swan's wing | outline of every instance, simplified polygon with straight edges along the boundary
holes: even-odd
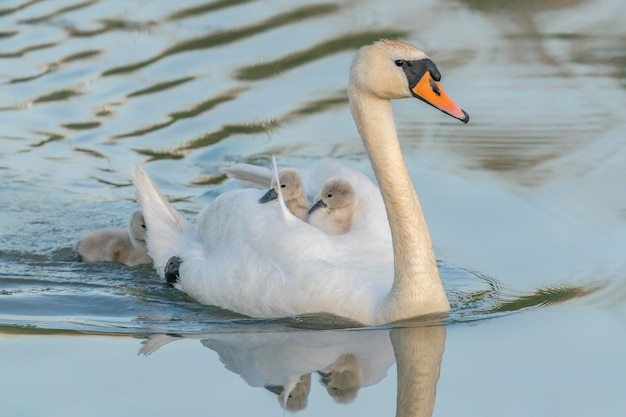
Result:
[[[146,217],[146,212],[152,212],[167,213],[168,220],[173,223],[178,230],[182,232],[193,229],[187,221],[176,209],[169,204],[169,203],[156,187],[141,164],[132,171],[133,184],[137,187],[136,197]]]
[[[362,174],[336,162],[326,162],[313,169],[297,169],[304,183],[308,199],[311,200],[318,196],[326,181],[332,178],[340,177],[349,180],[355,188],[361,188],[357,186],[362,183],[375,187],[368,178]],[[266,189],[270,188],[273,176],[273,173],[271,169],[245,163],[239,163],[228,166],[221,167],[220,170],[225,173],[231,178],[238,180],[244,188],[251,188]]]
[[[227,166],[219,168],[231,178],[238,180],[243,188],[248,188],[269,189],[271,185],[272,173],[270,169],[265,168],[254,165],[243,163],[240,163]]]
[[[140,165],[133,170],[132,175],[133,182],[136,187],[136,198],[142,210],[146,226],[146,240],[148,253],[154,262],[154,266],[160,273],[170,257],[181,252],[183,248],[189,247],[191,242],[197,242],[197,237],[194,237],[194,228],[164,197],[156,187],[142,166]]]
[[[219,168],[231,178],[238,180],[242,188],[254,188],[267,190],[271,187],[272,179],[279,184],[278,170],[275,157],[272,155],[272,169],[268,169],[263,167],[244,163],[240,163]],[[285,204],[280,187],[278,189],[279,199],[279,203],[285,216],[291,218],[293,216]]]

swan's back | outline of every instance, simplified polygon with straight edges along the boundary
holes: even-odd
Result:
[[[204,251],[184,258],[179,273],[187,278],[176,285],[202,303],[219,306],[257,317],[282,317],[301,314],[303,310],[314,312],[330,312],[364,322],[373,322],[371,316],[390,288],[393,275],[392,244],[378,241],[372,231],[364,229],[353,235],[331,236],[303,222],[296,222],[284,217],[276,205],[256,204],[257,190],[243,189],[222,194],[199,215],[197,227],[205,246]],[[273,232],[274,242],[268,244],[268,234]],[[205,233],[211,233],[212,239],[203,239]],[[264,294],[271,295],[272,302],[268,303]]]

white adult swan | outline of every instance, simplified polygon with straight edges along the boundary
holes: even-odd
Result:
[[[368,154],[384,200],[393,246],[365,226],[355,227],[345,235],[331,236],[295,218],[280,205],[258,204],[259,190],[241,189],[224,193],[202,211],[195,230],[160,194],[142,167],[136,168],[133,178],[148,227],[148,250],[160,275],[171,256],[181,258],[176,287],[200,302],[259,318],[283,317],[311,313],[329,313],[352,319],[367,325],[379,325],[430,313],[447,312],[450,307],[440,279],[430,237],[422,211],[402,156],[393,119],[390,100],[415,97],[464,122],[470,117],[446,95],[439,83],[440,72],[424,52],[414,46],[392,40],[382,40],[359,50],[351,66],[348,93],[353,117]],[[361,199],[358,185],[359,215],[381,217],[381,213],[368,213],[368,207],[376,207],[375,199],[369,204]]]

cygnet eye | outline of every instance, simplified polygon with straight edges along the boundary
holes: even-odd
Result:
[[[286,184],[281,184],[281,188],[285,188],[286,186]]]
[[[145,224],[143,224],[140,226],[144,229],[147,229]]]
[[[334,195],[331,193],[330,193],[326,196],[329,198],[330,198]]]

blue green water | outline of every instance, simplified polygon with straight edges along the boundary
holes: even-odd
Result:
[[[187,1],[0,1],[0,398],[7,415],[169,415],[176,413],[234,415],[281,415],[285,406],[304,415],[406,415],[411,406],[413,415],[548,416],[622,416],[626,368],[622,355],[626,340],[626,170],[626,121],[626,33],[622,3],[612,0],[519,2],[497,1],[389,1],[385,2]],[[444,322],[410,321],[402,328],[342,329],[353,325],[327,316],[256,320],[199,304],[160,281],[149,265],[134,267],[80,262],[72,246],[84,232],[105,227],[124,227],[136,205],[129,171],[141,162],[167,197],[190,219],[222,192],[237,186],[222,175],[219,166],[239,161],[266,165],[274,154],[281,165],[310,167],[329,157],[373,176],[350,115],[345,94],[348,68],[356,47],[384,36],[421,45],[438,64],[446,90],[473,118],[466,127],[417,102],[394,103],[397,126],[409,169],[425,211],[452,310]],[[328,369],[344,360],[356,384],[336,395],[330,394]],[[280,387],[301,380],[300,397],[281,403]],[[432,377],[424,389],[411,378],[421,372]]]

